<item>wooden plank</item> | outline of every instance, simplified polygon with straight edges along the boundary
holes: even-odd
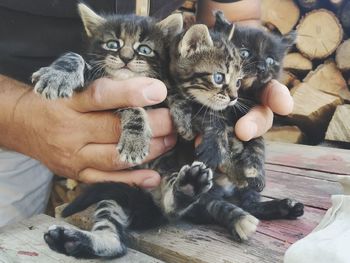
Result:
[[[227,231],[219,227],[211,226],[195,226],[185,223],[181,223],[174,225],[168,225],[159,229],[136,233],[132,233],[131,238],[131,244],[133,248],[150,255],[168,262],[185,263],[189,262],[228,263],[254,263],[252,262],[267,263],[282,262],[284,252],[290,244],[259,233],[254,234],[248,242],[240,243],[233,241]]]
[[[43,234],[51,224],[69,225],[64,222],[45,215],[39,215],[29,219],[15,224],[0,228],[0,262],[10,263],[11,262],[39,263],[58,262],[70,263],[77,262],[101,262],[97,260],[80,260],[57,253],[51,250],[44,241]],[[114,263],[128,263],[132,262],[153,263],[159,263],[163,262],[137,251],[130,249],[127,255],[121,259],[107,260],[103,262]]]
[[[333,182],[317,179],[291,175],[273,171],[267,171],[266,182],[266,186],[262,194],[265,196],[272,198],[291,198],[310,206],[318,208],[327,209],[331,206],[331,202],[330,197],[334,194],[338,194],[342,193],[342,188],[339,183]]]
[[[257,232],[267,235],[282,241],[292,244],[298,240],[304,237],[312,231],[319,223],[326,212],[325,210],[318,209],[310,207],[305,207],[304,214],[303,216],[295,220],[281,220],[261,221],[258,227]]]
[[[350,175],[350,151],[341,149],[325,147],[320,147],[301,145],[283,143],[267,142],[267,157],[266,162],[270,164],[277,164],[285,166],[297,167],[311,170],[334,173],[337,174],[343,174]]]
[[[270,164],[266,163],[268,164],[265,164],[265,168],[267,172],[272,171],[278,172],[286,174],[290,174],[292,176],[299,176],[312,178],[325,180],[333,182],[337,182],[337,175],[328,172],[324,172],[306,169],[302,168],[285,166],[280,165]],[[346,176],[345,174],[342,175]]]

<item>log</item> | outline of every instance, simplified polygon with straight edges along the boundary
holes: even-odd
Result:
[[[342,8],[339,15],[340,20],[345,30],[349,33],[350,31],[350,3],[348,0],[347,2]]]
[[[294,108],[292,112],[289,116],[290,122],[291,123],[298,126],[306,135],[310,141],[311,144],[319,143],[324,137],[330,120],[335,110],[336,106],[340,105],[342,102],[340,98],[323,92],[317,89],[312,88],[306,83],[302,83],[296,87],[292,96],[294,100]]]
[[[350,117],[349,119],[350,113],[350,105],[341,105],[337,107],[335,112],[331,120],[327,130],[325,139],[328,140],[334,141],[345,142],[350,143]]]
[[[300,83],[300,81],[295,75],[288,71],[282,71],[281,77],[279,78],[280,82],[289,88],[292,88]]]
[[[304,136],[304,135],[300,129],[296,126],[282,126],[276,127],[274,126],[263,136],[265,140],[270,141],[282,142],[289,143],[302,143]]]
[[[318,7],[320,2],[319,0],[298,0],[299,5],[303,8],[303,9],[308,10],[314,9]]]
[[[262,20],[264,24],[271,24],[277,28],[281,34],[285,34],[291,31],[299,20],[300,12],[298,7],[293,0],[262,0],[262,4],[261,8],[262,12]]]
[[[346,39],[337,49],[336,54],[336,63],[338,67],[341,71],[349,71],[350,69],[350,39]]]
[[[300,52],[305,56],[311,59],[322,59],[327,57],[331,55],[336,49],[342,40],[343,36],[343,30],[341,26],[337,17],[331,12],[325,9],[320,9],[309,12],[300,21],[297,27],[297,32],[298,36],[297,38],[296,45]]]
[[[348,89],[347,90],[347,85],[345,80],[342,74],[336,66],[335,62],[332,60],[328,60],[323,64],[319,65],[314,71],[309,72],[309,74],[304,78],[303,82],[307,83],[311,87],[323,91],[323,92],[342,97],[344,99],[350,99],[350,93]]]
[[[333,7],[335,7],[337,9],[341,7],[344,2],[344,0],[329,0],[329,1]]]
[[[304,72],[312,70],[312,63],[310,60],[299,53],[297,52],[293,52],[286,55],[283,61],[283,67],[288,70],[290,70],[294,72]]]

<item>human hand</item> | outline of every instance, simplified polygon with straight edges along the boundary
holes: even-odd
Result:
[[[93,82],[85,91],[78,93],[69,100],[46,101],[32,92],[27,92],[18,103],[14,116],[14,121],[19,129],[12,130],[18,141],[16,150],[39,160],[56,174],[88,183],[107,181],[122,182],[138,185],[142,187],[154,187],[160,182],[160,176],[156,171],[143,169],[139,170],[123,170],[132,166],[120,161],[116,147],[121,131],[120,119],[111,110],[119,108],[158,104],[166,98],[166,88],[161,81],[148,78],[136,78],[123,81],[113,81],[109,79],[100,79]],[[170,115],[166,108],[147,110],[153,136],[150,147],[150,152],[145,161],[150,161],[174,146],[176,141]]]
[[[256,106],[248,112],[248,113],[238,120],[235,126],[235,132],[238,138],[243,141],[248,141],[253,138],[259,137],[269,130],[272,126],[273,118],[273,112],[274,112],[280,115],[287,115],[292,112],[294,103],[289,91],[287,87],[283,85],[276,80],[271,80],[268,84],[263,91],[261,100],[263,105]]]

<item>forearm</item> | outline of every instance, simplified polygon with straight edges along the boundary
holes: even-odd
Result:
[[[22,140],[20,140],[25,134],[21,125],[22,120],[19,119],[17,114],[23,99],[31,90],[29,87],[22,83],[9,78],[2,75],[0,75],[0,95],[2,99],[0,99],[0,146],[11,150],[23,152],[23,144],[21,147]]]
[[[197,22],[206,24],[213,27],[215,20],[213,15],[213,11],[218,10],[222,10],[226,18],[231,21],[245,24],[250,25],[258,25],[261,15],[260,5],[261,0],[245,0],[229,3],[224,3],[216,2],[212,0],[202,0],[198,1],[196,14],[197,18]]]

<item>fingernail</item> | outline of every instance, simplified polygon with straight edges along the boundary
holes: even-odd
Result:
[[[143,91],[145,98],[151,101],[158,102],[160,102],[164,100],[166,96],[166,89],[160,85],[159,82],[153,81],[145,87]]]
[[[176,139],[177,139],[176,135],[172,135],[174,134],[170,135],[169,135],[164,138],[164,143],[167,148],[169,148],[173,147],[176,143]]]
[[[159,182],[159,179],[155,176],[148,178],[144,180],[141,184],[141,187],[144,188],[153,188],[157,186]]]
[[[249,122],[248,128],[247,131],[247,138],[248,136],[247,140],[249,140],[255,137],[257,133],[257,124],[254,122]]]

